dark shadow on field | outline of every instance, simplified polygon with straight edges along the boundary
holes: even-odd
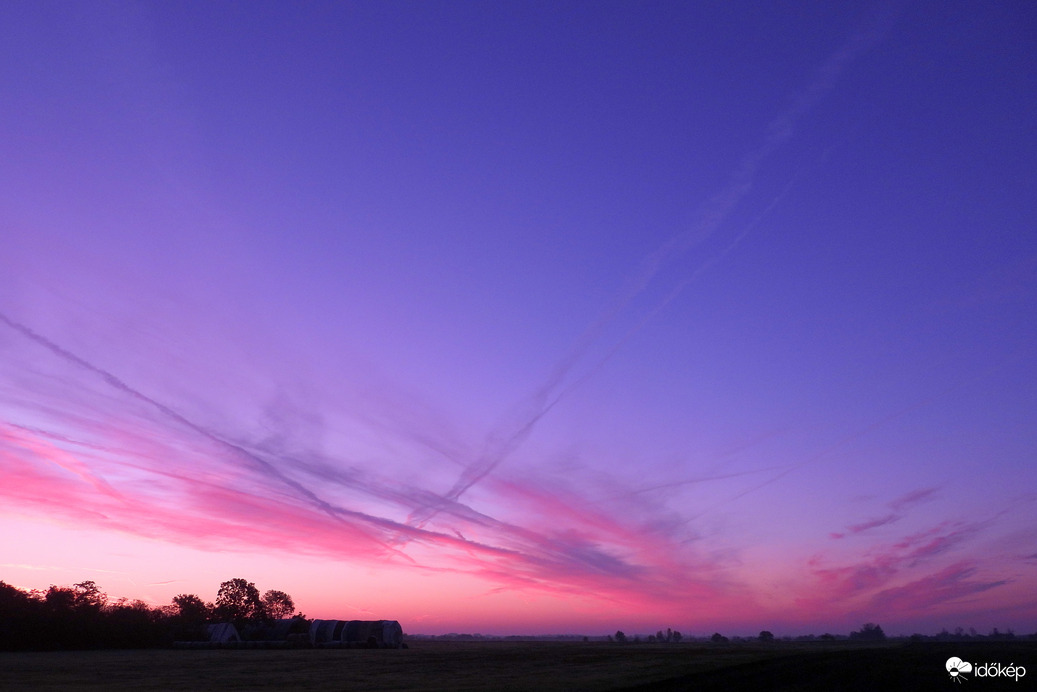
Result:
[[[876,647],[805,651],[615,689],[628,691],[725,690],[749,690],[801,692],[864,691],[895,691],[1033,689],[1037,684],[1037,642],[932,642],[897,644]],[[977,678],[973,672],[959,683],[951,678],[944,665],[950,657],[957,657],[974,664],[999,663],[1003,666],[1014,664],[1026,667],[1026,676],[1020,680],[1001,678]]]

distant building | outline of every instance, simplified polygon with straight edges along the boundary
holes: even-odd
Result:
[[[394,620],[363,621],[355,620],[348,621],[336,620],[315,620],[311,623],[309,632],[311,645],[315,647],[333,648],[338,647],[399,648],[403,646],[403,632],[399,622]]]
[[[215,624],[210,624],[206,625],[206,631],[208,638],[208,642],[212,644],[224,644],[240,642],[241,638],[234,624],[230,623],[219,623]]]
[[[308,622],[302,618],[290,618],[269,620],[253,623],[245,627],[241,634],[244,640],[249,641],[287,642],[292,634],[300,633],[304,635],[308,632]]]

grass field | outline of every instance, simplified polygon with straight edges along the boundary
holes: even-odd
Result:
[[[622,645],[603,643],[418,641],[405,650],[157,650],[0,653],[0,690],[243,690],[266,689],[344,690],[881,690],[1037,689],[1037,642],[895,643],[871,646],[833,642],[756,644],[717,646],[699,643]],[[1029,672],[1021,681],[970,677],[963,688],[950,679],[943,666],[951,655],[971,661],[1023,665]]]

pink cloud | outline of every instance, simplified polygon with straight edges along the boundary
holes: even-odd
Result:
[[[227,441],[175,416],[148,420],[131,415],[136,402],[106,401],[82,394],[68,399],[65,407],[92,411],[92,415],[66,418],[63,434],[5,424],[0,430],[5,453],[0,463],[9,482],[0,491],[9,504],[123,531],[200,547],[242,549],[270,549],[374,562],[404,562],[432,572],[456,571],[475,575],[509,589],[536,589],[552,593],[591,594],[601,598],[666,603],[688,600],[730,602],[731,581],[721,567],[693,555],[665,528],[673,522],[646,514],[628,517],[616,507],[598,507],[576,492],[544,482],[497,476],[485,488],[526,517],[518,524],[492,517],[466,504],[327,460],[278,459],[263,446]],[[403,521],[409,512],[434,503],[440,511],[420,525]],[[361,511],[332,498],[351,493],[381,512]],[[413,545],[424,558],[411,557]]]
[[[877,593],[870,599],[869,605],[875,612],[893,612],[907,615],[926,612],[941,606],[951,607],[955,601],[1007,584],[1009,580],[973,579],[980,574],[975,561],[961,561],[902,585],[885,589]]]
[[[702,538],[701,518],[678,513],[644,492],[620,487],[615,478],[596,484],[499,464],[461,492],[426,481],[427,455],[417,463],[392,459],[383,466],[354,459],[349,452],[310,445],[292,429],[293,415],[280,412],[278,434],[235,427],[216,416],[190,415],[67,353],[71,372],[40,377],[45,383],[27,382],[23,391],[47,392],[22,399],[18,425],[0,420],[0,470],[7,481],[0,489],[0,499],[9,511],[30,512],[200,548],[304,554],[370,565],[403,565],[417,573],[476,577],[490,592],[515,591],[584,598],[659,617],[748,623],[768,610],[744,583],[737,547],[720,548]],[[853,612],[855,608],[899,606],[912,584],[944,583],[946,593],[981,593],[1000,584],[978,573],[946,572],[945,560],[979,531],[978,526],[945,522],[886,544],[876,544],[851,561],[820,556],[807,565],[811,587],[797,599],[800,613]],[[464,446],[436,433],[414,408],[398,428],[414,427],[414,435],[404,435],[386,420],[377,428],[405,451],[433,452],[454,479],[465,465]],[[872,536],[871,530],[899,522],[906,510],[932,497],[933,489],[909,492],[888,504],[894,511],[848,526],[841,535]],[[742,475],[735,473],[697,479],[695,483]]]
[[[905,494],[889,503],[889,507],[896,512],[901,512],[912,506],[923,503],[932,499],[937,492],[937,488],[922,488]]]
[[[894,512],[856,524],[851,525],[842,531],[829,534],[832,539],[840,539],[850,535],[859,534],[874,528],[888,525],[901,520],[904,516],[905,510],[931,499],[936,492],[936,488],[923,488],[905,494],[888,503],[888,505]]]
[[[807,612],[825,611],[853,622],[852,618],[889,621],[898,621],[919,615],[934,612],[942,606],[967,596],[981,594],[1009,583],[1009,578],[986,576],[979,562],[970,558],[959,558],[949,563],[945,562],[982,532],[982,524],[945,521],[889,542],[876,544],[864,550],[857,560],[834,560],[817,554],[807,564],[812,580],[808,591],[796,600],[798,607]],[[875,526],[892,523],[885,517],[856,526],[859,533]],[[927,495],[917,494],[918,500]]]
[[[849,534],[858,534],[871,529],[890,524],[897,521],[902,518],[900,515],[890,514],[885,516],[874,519],[858,524],[852,525],[846,528],[845,532],[829,534],[832,538],[839,539],[844,537]]]

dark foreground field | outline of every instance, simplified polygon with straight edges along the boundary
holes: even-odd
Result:
[[[416,642],[407,650],[175,650],[0,653],[0,690],[251,690],[255,689],[356,690],[921,690],[965,690],[949,678],[943,663],[953,655],[972,662],[995,662],[1025,666],[1028,674],[1019,681],[970,677],[965,683],[971,690],[1037,689],[1037,643],[1027,642],[885,644],[877,646],[852,646],[845,643],[785,643],[715,646],[705,644],[623,645],[602,643]]]

